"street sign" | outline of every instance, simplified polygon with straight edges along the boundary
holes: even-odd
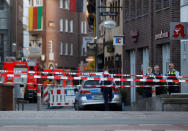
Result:
[[[116,27],[116,22],[112,20],[106,20],[101,24],[105,27],[104,28],[108,29],[112,29],[112,28]]]
[[[170,25],[170,40],[179,40],[188,39],[188,22],[171,22]]]
[[[123,45],[124,37],[125,36],[114,36],[113,41],[113,45]]]
[[[101,12],[101,16],[117,16],[118,14],[118,12]]]

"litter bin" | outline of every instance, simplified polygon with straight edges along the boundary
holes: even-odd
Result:
[[[0,84],[0,110],[3,111],[11,111],[15,109],[14,106],[14,100],[13,96],[14,98],[13,93],[14,95],[13,91],[14,87],[15,86],[11,85]]]

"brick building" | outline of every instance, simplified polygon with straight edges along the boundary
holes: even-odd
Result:
[[[12,51],[11,55],[13,56],[17,56],[15,57],[19,59],[22,57],[23,57],[22,51],[23,47],[23,0],[10,0],[10,26],[11,34],[10,38],[11,48],[11,53]]]
[[[153,66],[157,64],[161,67],[161,71],[164,75],[168,69],[168,64],[171,62],[175,64],[177,70],[180,70],[180,41],[170,41],[170,35],[169,37],[170,27],[170,22],[176,22],[180,21],[180,0],[124,0],[124,33],[125,37],[124,56],[124,73],[136,74],[147,73],[147,66]],[[136,101],[136,89],[132,88],[130,91],[130,101],[132,102]],[[135,84],[134,82],[130,84]]]
[[[1,47],[0,56],[0,65],[2,65],[6,57],[13,56],[17,56],[17,58],[20,58],[21,56],[23,42],[22,33],[23,28],[22,27],[23,23],[22,22],[22,16],[23,10],[22,12],[23,6],[23,1],[21,0],[0,0],[0,49]]]
[[[87,16],[85,11],[86,7],[83,0],[78,1],[81,3],[77,4],[77,10],[79,7],[79,11],[74,12],[70,11],[70,1],[68,0],[31,0],[29,4],[33,7],[37,7],[41,6],[43,7],[42,12],[42,27],[41,29],[37,29],[30,31],[30,46],[37,46],[41,48],[41,62],[43,63],[43,67],[46,68],[66,68],[75,69],[79,67],[80,61],[82,41],[82,37],[87,36],[87,31],[88,27],[87,20]]]

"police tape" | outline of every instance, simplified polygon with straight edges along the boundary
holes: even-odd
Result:
[[[100,72],[96,73],[82,73],[72,72],[68,71],[70,72],[64,70],[60,71],[62,70],[57,71],[59,70],[52,71],[52,70],[47,71],[49,70],[45,71],[20,71],[4,70],[0,70],[0,73],[4,73],[17,74],[23,73],[28,74],[33,74],[31,75],[38,74],[43,75],[41,74],[50,75],[61,75],[66,76],[70,75],[79,76],[104,76],[119,77],[144,77],[159,78],[165,79],[166,78],[177,78],[176,76],[172,76],[158,75],[142,75],[126,74],[105,74],[101,72],[100,74]],[[183,79],[188,78],[188,76],[178,76],[178,79]]]
[[[88,80],[103,81],[107,81],[122,82],[150,82],[154,83],[152,82],[159,83],[188,83],[188,80],[181,80],[177,79],[179,80],[163,79],[141,79],[125,78],[102,78],[96,77],[98,78],[92,77],[75,77],[59,76],[50,76],[44,75],[46,76],[42,75],[31,75],[28,77],[35,79],[44,79],[59,80]],[[15,77],[26,78],[29,76],[27,75],[21,75],[7,74],[7,77],[11,77],[13,78]]]
[[[66,88],[70,89],[82,87],[87,88],[132,88],[134,87],[139,88],[143,88],[148,87],[146,88],[155,87],[176,87],[180,85],[69,85],[65,87],[64,88],[68,89]],[[44,86],[48,86],[56,88],[59,87],[64,87],[60,84],[44,84],[34,83],[30,83],[14,82],[0,82],[0,84],[14,85],[15,84],[30,85]]]

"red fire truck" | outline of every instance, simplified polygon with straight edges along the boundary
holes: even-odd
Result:
[[[4,74],[6,74],[4,78],[4,83],[11,82],[9,83],[14,83],[15,85],[24,86],[25,88],[25,94],[24,99],[25,99],[31,102],[36,102],[37,98],[37,87],[38,79],[37,79],[31,76],[38,74],[37,73],[37,72],[39,69],[38,62],[30,61],[31,62],[24,61],[26,62],[20,61],[15,61],[13,62],[4,62],[4,64],[3,69],[7,72]],[[23,77],[8,77],[7,74],[13,74],[17,75],[20,74],[25,76]],[[30,72],[28,71],[33,71],[33,73]]]

